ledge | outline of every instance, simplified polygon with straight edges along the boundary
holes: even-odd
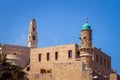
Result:
[[[81,54],[80,57],[92,57],[92,54]]]

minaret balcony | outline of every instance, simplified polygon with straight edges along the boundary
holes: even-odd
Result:
[[[84,54],[81,54],[80,57],[92,57],[92,54],[86,54],[88,53]]]

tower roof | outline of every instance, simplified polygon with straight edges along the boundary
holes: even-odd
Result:
[[[36,20],[33,18],[31,21],[31,25],[35,25],[36,24]]]
[[[83,26],[83,30],[87,30],[91,29],[91,27],[88,23],[87,21]]]

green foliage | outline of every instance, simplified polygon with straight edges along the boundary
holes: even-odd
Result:
[[[13,65],[9,62],[7,62],[6,54],[0,54],[0,80],[25,80],[25,73],[23,72],[23,68],[19,67],[21,66]]]

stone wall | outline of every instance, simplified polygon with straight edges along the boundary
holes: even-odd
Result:
[[[13,64],[23,67],[27,67],[25,66],[29,65],[29,61],[30,55],[29,48],[24,46],[20,46],[7,44],[0,44],[0,47],[1,51],[0,49],[1,53],[7,54],[8,61],[13,63]]]
[[[79,80],[77,79],[85,80],[89,80],[93,78],[92,73],[88,72],[90,71],[85,69],[87,69],[85,65],[87,64],[83,63],[84,61],[83,62],[79,56],[79,61],[77,57],[76,59],[76,55],[80,48],[78,45],[74,44],[68,44],[70,45],[65,45],[57,46],[42,48],[37,48],[31,49],[30,58],[30,66],[31,68],[29,76],[31,77],[30,80],[34,80],[35,79],[34,75],[40,75],[44,74],[42,73],[49,74],[46,72],[49,72],[49,70],[52,76],[52,80],[67,80],[65,79],[72,80],[74,79]],[[100,50],[96,48],[95,49],[93,46],[92,51],[88,52],[89,53],[92,55],[92,62],[91,66],[93,66],[90,68],[102,77],[108,76],[110,75],[111,67],[111,58]],[[55,55],[56,51],[58,53],[58,57],[56,60]],[[69,55],[69,51],[72,51],[72,55],[70,58]],[[96,53],[99,57],[98,58],[98,62],[96,62]],[[47,60],[47,55],[49,52],[49,60]],[[106,65],[104,65],[104,59],[106,59]],[[107,61],[109,61],[109,67],[108,69]],[[42,72],[41,74],[41,70],[43,70],[43,73]],[[100,60],[100,57],[102,57],[102,59]],[[102,60],[102,63],[100,62]],[[42,79],[45,80],[47,79]],[[86,59],[85,57],[84,59]],[[73,75],[75,76],[72,76]]]
[[[94,54],[93,61],[94,61],[93,64],[93,70],[98,73],[104,76],[109,76],[111,71],[111,57],[104,53],[99,49],[95,48],[93,48],[93,56]],[[98,55],[98,59],[97,61],[97,57]]]

